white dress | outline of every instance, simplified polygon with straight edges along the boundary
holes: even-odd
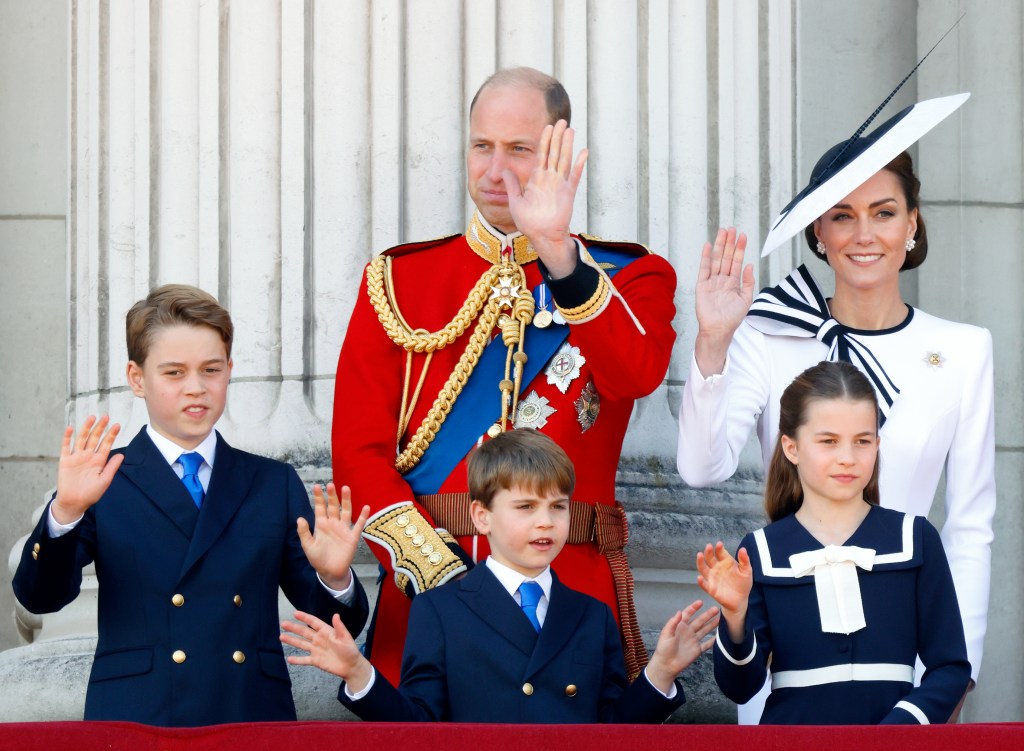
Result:
[[[945,517],[940,536],[951,568],[962,615],[973,679],[977,681],[986,629],[990,581],[992,523],[996,505],[994,459],[993,374],[991,336],[987,329],[940,319],[908,306],[908,317],[897,327],[878,331],[848,330],[871,352],[900,391],[880,432],[880,492],[882,506],[926,517],[945,468]],[[800,372],[826,358],[827,346],[813,337],[766,335],[751,326],[749,317],[738,329],[731,344],[723,373],[704,378],[693,360],[681,403],[678,467],[684,481],[695,488],[723,482],[735,472],[741,450],[755,424],[766,468],[777,436],[781,393]]]

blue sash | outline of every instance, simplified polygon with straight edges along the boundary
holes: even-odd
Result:
[[[500,416],[500,398],[499,381],[504,378],[507,349],[500,336],[495,336],[486,347],[470,377],[448,415],[422,458],[404,477],[416,495],[436,494],[440,487],[480,437]],[[531,324],[527,329],[524,348],[527,358],[521,383],[525,390],[568,337],[570,325],[566,324],[539,328]],[[599,247],[587,247],[588,251],[596,262],[614,264],[605,271],[612,276],[638,257],[632,254]]]

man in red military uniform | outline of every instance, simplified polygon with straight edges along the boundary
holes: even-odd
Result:
[[[332,435],[334,477],[352,487],[353,497],[374,511],[364,534],[385,570],[367,643],[374,664],[393,682],[398,682],[410,597],[459,576],[489,553],[486,538],[475,535],[469,516],[465,457],[478,442],[507,429],[538,429],[555,439],[575,463],[577,474],[569,541],[552,566],[564,584],[605,601],[621,623],[627,670],[634,676],[646,661],[632,600],[633,584],[625,557],[625,516],[615,501],[615,476],[623,438],[635,399],[651,393],[663,380],[672,350],[675,274],[670,264],[640,246],[569,235],[572,205],[587,155],[582,151],[574,162],[568,95],[556,80],[530,68],[499,71],[482,86],[471,104],[467,186],[477,209],[465,234],[391,249],[369,263],[338,363]]]

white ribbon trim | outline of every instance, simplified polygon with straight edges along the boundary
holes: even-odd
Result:
[[[895,705],[895,708],[902,709],[909,713],[922,725],[929,725],[930,722],[927,716],[916,706],[906,701],[902,700]]]
[[[796,578],[814,574],[814,579],[822,632],[849,634],[864,628],[866,624],[857,571],[858,567],[868,571],[872,570],[875,554],[874,550],[860,547],[829,545],[823,548],[790,555],[790,563]]]
[[[856,663],[836,665],[820,668],[804,670],[783,671],[772,674],[772,689],[795,688],[804,688],[812,686],[853,681],[888,681],[914,683],[914,666],[886,663]]]
[[[904,514],[902,526],[902,549],[891,553],[876,553],[874,561],[876,566],[910,561],[914,555],[913,530],[915,517],[910,514]],[[797,575],[791,567],[778,567],[773,564],[770,548],[763,528],[754,531],[753,536],[757,547],[763,573],[766,577],[793,578]]]
[[[716,633],[716,642],[722,654],[734,665],[741,666],[748,664],[753,658],[757,651],[756,635],[754,638],[753,647],[750,653],[746,658],[739,660],[733,658],[721,640],[721,630],[719,629]]]
[[[902,528],[902,551],[884,554],[878,554],[875,558],[875,564],[878,565],[906,562],[912,560],[914,553],[913,535],[915,515],[907,513],[904,516]]]

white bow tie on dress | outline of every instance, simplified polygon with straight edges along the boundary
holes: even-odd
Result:
[[[813,573],[822,628],[822,632],[849,634],[864,628],[866,624],[857,571],[857,566],[869,572],[873,566],[875,550],[853,546],[841,546],[829,545],[823,548],[792,555],[789,560],[795,577],[799,578]]]

